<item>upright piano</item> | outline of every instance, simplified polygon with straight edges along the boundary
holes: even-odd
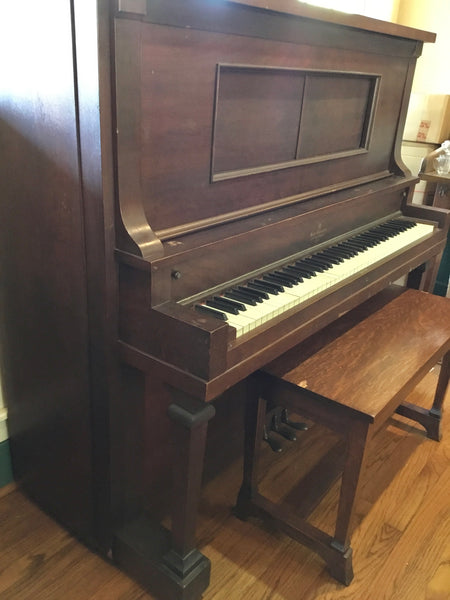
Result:
[[[434,34],[355,15],[315,8],[293,0],[98,0],[89,4],[66,0],[57,6],[46,0],[21,19],[35,20],[28,32],[36,51],[15,65],[30,82],[25,97],[17,86],[2,103],[2,180],[7,182],[2,210],[2,318],[7,324],[1,337],[5,395],[9,406],[12,456],[15,474],[25,491],[72,531],[112,559],[160,598],[197,600],[209,584],[210,562],[196,547],[195,527],[208,427],[222,398],[220,419],[229,420],[240,394],[245,394],[247,378],[261,367],[395,281],[431,290],[449,227],[449,212],[412,203],[416,180],[401,160],[401,142],[416,61]],[[169,529],[161,525],[168,496],[171,504]]]

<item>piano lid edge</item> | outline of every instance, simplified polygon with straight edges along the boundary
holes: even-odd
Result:
[[[278,0],[228,0],[229,3],[269,12],[280,12],[304,19],[324,21],[337,26],[362,29],[369,32],[404,38],[423,42],[434,43],[436,39],[436,34],[432,32],[357,14],[350,14],[332,9],[316,6],[312,6],[304,1],[299,3],[286,0],[282,2]]]

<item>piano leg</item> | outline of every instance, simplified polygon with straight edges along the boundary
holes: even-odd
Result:
[[[407,287],[425,291],[432,292],[434,287],[442,256],[442,252],[438,255],[433,257],[426,263],[418,266],[409,273],[407,279]]]
[[[210,562],[196,547],[195,528],[202,477],[206,437],[208,422],[215,414],[214,407],[177,390],[171,389],[174,402],[169,406],[168,413],[173,422],[175,430],[174,442],[172,502],[171,548],[163,558],[163,563],[167,567],[169,576],[179,583],[180,589],[184,589],[189,582],[190,587],[195,579],[195,584],[188,597],[193,600],[201,595],[209,584]]]
[[[423,281],[425,274],[425,270],[426,264],[422,264],[417,267],[411,271],[409,273],[407,277],[407,287],[414,289],[423,289]]]
[[[113,544],[112,556],[118,564],[144,587],[161,600],[199,600],[209,584],[210,576],[210,562],[196,547],[195,534],[197,511],[200,492],[208,421],[216,414],[214,407],[169,386],[172,399],[168,412],[173,424],[173,442],[174,448],[172,470],[173,481],[171,515],[171,531],[151,519],[149,515],[143,514],[125,524],[116,532]]]
[[[443,251],[438,255],[433,257],[428,263],[428,267],[425,271],[424,275],[421,289],[425,290],[423,291],[433,292],[442,257]]]

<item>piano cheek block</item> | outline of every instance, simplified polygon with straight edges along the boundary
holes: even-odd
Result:
[[[152,312],[150,323],[152,335],[144,340],[151,339],[148,349],[150,353],[164,361],[177,366],[197,376],[207,379],[211,379],[226,369],[226,356],[230,329],[226,322],[220,321],[208,316],[204,317],[189,308],[178,305],[174,303],[170,303],[162,307],[155,308]]]

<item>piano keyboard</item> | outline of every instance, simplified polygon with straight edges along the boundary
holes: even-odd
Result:
[[[433,231],[433,225],[395,219],[379,225],[345,240],[270,272],[264,274],[241,285],[237,285],[217,295],[212,296],[194,306],[196,310],[209,314],[226,322],[236,329],[236,337],[246,334],[282,313],[291,309],[360,272],[387,258],[412,243],[416,243]]]

